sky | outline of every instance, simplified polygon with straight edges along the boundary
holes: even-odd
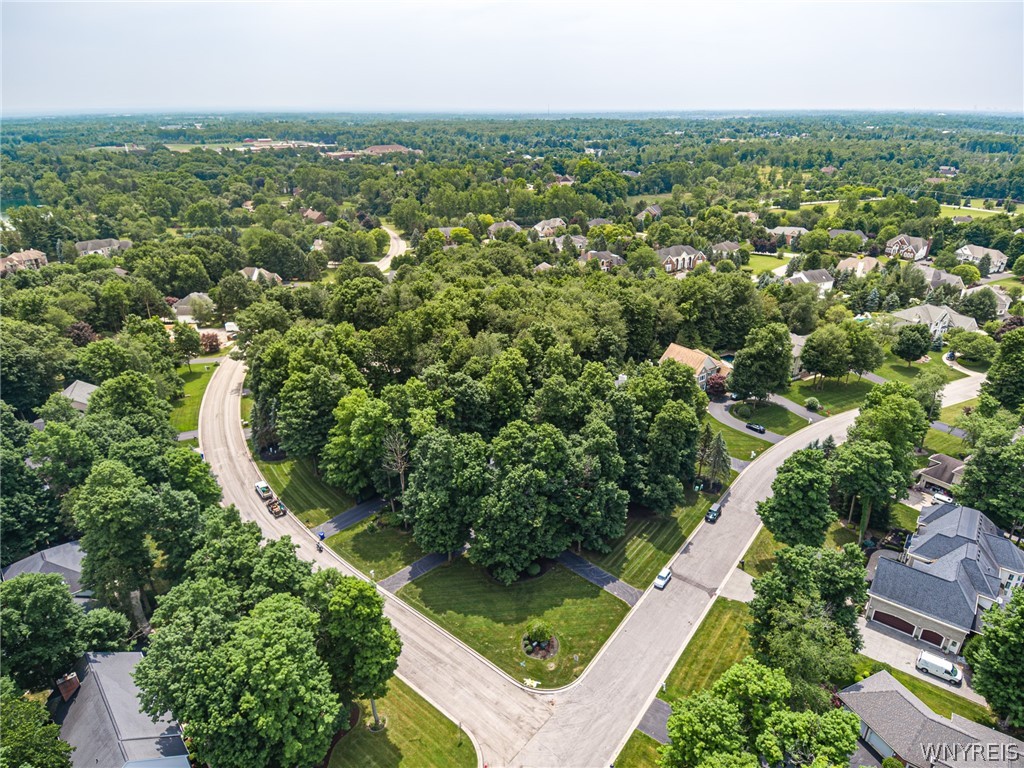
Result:
[[[285,111],[296,112],[581,112],[813,110],[913,110],[1024,113],[1024,0],[943,2],[806,1],[802,2],[595,0],[449,0],[325,2],[161,2],[153,0],[126,2],[2,2],[2,112],[3,116],[96,113]]]

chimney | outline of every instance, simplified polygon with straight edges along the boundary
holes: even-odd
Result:
[[[80,683],[76,672],[72,672],[56,680],[56,686],[62,697],[63,701],[68,701],[79,688]]]

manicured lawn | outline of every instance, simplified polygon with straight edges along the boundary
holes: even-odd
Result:
[[[964,377],[964,374],[949,367],[941,360],[942,352],[931,352],[928,363],[920,363],[916,362],[911,365],[887,351],[885,361],[881,367],[874,372],[886,379],[911,383],[919,376],[926,372],[936,372],[942,375],[946,381],[952,381]]]
[[[685,506],[677,507],[672,516],[647,515],[641,516],[630,516],[627,520],[625,535],[613,543],[612,550],[608,554],[585,553],[588,560],[637,588],[646,589],[671,556],[675,554],[703,518],[707,510],[720,493],[713,494],[697,493],[689,489],[687,493]]]
[[[198,356],[202,358],[219,357],[224,357],[230,354],[235,348],[234,342],[228,342],[222,346],[216,353],[209,353],[203,352]]]
[[[743,416],[748,411],[741,407],[733,406],[730,412],[737,418],[763,425],[771,432],[783,435],[789,435],[808,425],[808,420],[779,405],[768,403],[768,404],[754,408],[750,412],[749,416]]]
[[[755,275],[759,275],[765,272],[769,272],[781,266],[785,266],[789,260],[784,257],[777,257],[770,255],[752,254],[747,265],[752,269]]]
[[[658,693],[659,698],[669,702],[685,697],[711,686],[730,667],[751,653],[746,625],[750,620],[749,609],[745,603],[719,597],[714,602],[701,624],[666,679],[666,690]]]
[[[414,541],[411,533],[394,526],[379,527],[375,517],[371,517],[328,538],[325,543],[345,559],[368,576],[372,569],[374,581],[378,581],[400,570],[424,556],[423,552]]]
[[[744,556],[744,562],[745,570],[756,578],[765,574],[773,567],[775,560],[775,554],[786,545],[777,542],[766,527],[762,527]]]
[[[661,745],[654,739],[636,729],[612,764],[617,768],[650,768],[659,765]]]
[[[632,206],[639,201],[646,201],[647,204],[652,204],[670,200],[672,200],[672,192],[667,193],[653,193],[638,195],[627,196],[627,205]]]
[[[940,205],[940,216],[947,216],[951,218],[957,216],[970,216],[974,219],[985,218],[1004,212],[997,209],[991,210],[987,210],[983,208],[962,208],[944,205]],[[978,201],[980,206],[984,201]]]
[[[189,431],[198,429],[199,410],[205,391],[216,368],[216,364],[193,364],[191,372],[187,366],[178,367],[177,372],[185,382],[184,391],[184,397],[172,401],[171,424],[177,432]]]
[[[855,661],[859,676],[869,676],[873,665],[883,667],[933,711],[948,719],[954,712],[967,719],[991,727],[996,724],[996,718],[988,708],[957,695],[949,689],[935,685],[903,671],[895,669],[886,664],[879,662],[860,654]]]
[[[251,396],[243,396],[241,399],[241,418],[244,423],[249,421],[254,402]]]
[[[987,372],[992,362],[977,360],[977,361],[962,357],[959,357],[957,361],[959,365],[972,371],[982,373]]]
[[[274,491],[285,503],[293,513],[309,527],[313,527],[354,506],[354,501],[337,490],[326,485],[315,475],[311,459],[287,459],[280,461],[268,462],[257,459],[256,463],[263,475]]]
[[[628,605],[557,564],[539,577],[506,586],[501,585],[482,569],[461,558],[450,566],[437,568],[399,591],[399,597],[479,652],[516,679],[530,678],[539,681],[542,687],[557,687],[569,683],[581,673],[628,611]],[[559,644],[558,654],[547,660],[532,659],[523,654],[521,642],[529,622],[542,619],[551,626]]]
[[[746,461],[750,461],[772,445],[770,443],[757,437],[755,432],[737,430],[712,419],[713,423],[711,424],[713,432],[721,432],[726,443],[731,457]]]
[[[460,768],[471,768],[477,765],[477,756],[472,743],[456,724],[449,720],[396,676],[389,681],[387,694],[376,702],[379,715],[387,721],[384,732],[374,733],[366,728],[374,722],[368,700],[359,702],[361,710],[361,722],[337,743],[331,755],[329,768],[444,768],[451,765]]]
[[[963,459],[966,454],[966,449],[962,439],[946,432],[937,430],[930,427],[926,435],[924,443],[924,447],[929,455],[933,453],[941,453]]]
[[[819,381],[817,385],[810,379],[793,382],[788,390],[781,394],[803,406],[810,397],[817,398],[821,405],[820,412],[830,415],[860,407],[864,399],[874,385],[869,381],[856,379],[851,374],[850,381],[832,380]]]
[[[893,505],[891,512],[891,523],[892,527],[899,528],[912,531],[916,530],[919,511],[905,504],[897,503]]]
[[[977,407],[979,401],[977,397],[967,401],[947,406],[942,408],[938,420],[955,427],[956,420],[962,415],[964,409],[968,407],[973,408]]]
[[[1024,280],[1015,276],[1013,277],[1005,277],[987,284],[990,285],[999,285],[1008,288],[1013,286],[1024,287]]]
[[[850,543],[856,543],[859,535],[856,528],[850,528],[843,525],[842,521],[836,521],[829,529],[826,533],[826,538],[825,547],[840,548]]]

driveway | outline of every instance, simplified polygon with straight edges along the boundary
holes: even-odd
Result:
[[[923,673],[916,669],[916,660],[921,651],[926,650],[953,661],[962,666],[963,662],[961,658],[945,654],[931,645],[891,628],[861,617],[858,622],[864,641],[862,653],[872,659],[888,664],[894,668],[944,688],[948,688],[950,692],[981,705],[987,705],[987,701],[970,687],[970,679],[965,668],[965,681],[962,687],[952,686],[930,675]]]
[[[783,440],[784,436],[769,431],[763,434],[758,433],[747,429],[745,422],[732,416],[728,409],[729,403],[718,401],[711,401],[708,406],[708,412],[713,418],[721,423],[745,433],[749,432],[753,436],[771,443],[777,443]]]

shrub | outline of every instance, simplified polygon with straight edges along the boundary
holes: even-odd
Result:
[[[882,768],[903,768],[901,761],[894,757],[885,757],[882,762]]]
[[[743,403],[733,406],[732,411],[733,415],[737,418],[744,419],[748,419],[752,417],[753,413],[753,407],[748,403]]]
[[[552,633],[550,625],[541,620],[536,620],[530,624],[527,633],[528,640],[539,643],[548,641],[551,637]]]
[[[819,410],[821,406],[820,402],[817,398],[813,397],[808,397],[805,403],[806,408],[811,411],[815,412]]]
[[[527,567],[526,572],[528,576],[534,577],[540,574],[541,570],[540,563],[534,562]]]
[[[221,347],[220,338],[218,334],[214,332],[206,332],[201,335],[200,342],[203,351],[209,354],[215,353],[219,351]]]

